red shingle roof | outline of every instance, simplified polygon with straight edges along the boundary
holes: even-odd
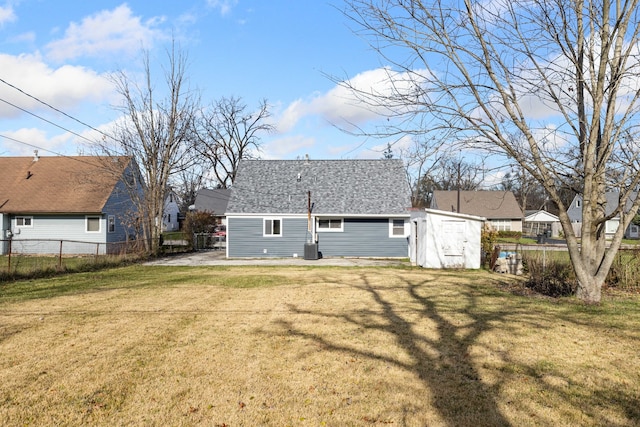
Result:
[[[127,166],[130,162],[130,158],[122,157],[75,156],[64,157],[60,156],[52,157],[44,156],[39,158],[29,157],[0,157],[0,212],[5,213],[100,213]]]

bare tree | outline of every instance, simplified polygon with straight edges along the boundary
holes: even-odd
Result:
[[[401,70],[402,88],[391,93],[359,92],[360,99],[374,106],[384,105],[401,116],[415,118],[426,116],[455,131],[457,141],[466,141],[476,149],[483,148],[513,160],[535,178],[558,208],[572,263],[578,282],[578,297],[589,303],[600,302],[602,287],[627,227],[631,223],[640,202],[633,194],[640,181],[639,164],[638,111],[640,96],[638,48],[639,14],[638,0],[619,1],[603,0],[497,0],[486,2],[460,0],[423,2],[415,0],[348,0],[345,12],[388,63]],[[581,242],[576,237],[561,192],[576,176],[583,196]],[[616,216],[620,217],[620,226],[610,242],[605,242],[605,222]],[[605,194],[607,190],[618,190],[618,204],[607,207]]]
[[[109,144],[107,140],[99,147],[102,152],[123,154],[134,159],[139,167],[140,175],[144,189],[143,196],[138,197],[138,193],[132,193],[138,208],[141,233],[147,245],[147,249],[153,252],[157,251],[160,239],[165,198],[169,187],[170,178],[175,174],[189,167],[192,159],[191,152],[188,148],[192,137],[192,128],[199,99],[187,86],[187,56],[174,45],[167,52],[167,65],[164,69],[164,85],[158,97],[152,76],[150,59],[148,51],[143,53],[144,81],[140,84],[124,72],[119,72],[113,76],[113,81],[122,99],[122,104],[117,107],[124,115],[115,131],[115,144]]]
[[[209,109],[200,111],[198,116],[197,139],[196,150],[210,162],[212,173],[217,181],[220,188],[229,188],[234,181],[238,165],[241,159],[255,157],[260,145],[260,134],[270,132],[275,128],[267,121],[270,116],[266,100],[262,101],[256,111],[250,112],[240,98],[230,97],[232,98],[223,98],[213,104]]]

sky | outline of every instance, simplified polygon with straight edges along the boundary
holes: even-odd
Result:
[[[119,114],[115,107],[120,99],[108,77],[116,72],[123,71],[133,76],[141,72],[143,49],[149,50],[153,77],[160,82],[168,48],[174,39],[188,56],[188,75],[190,88],[200,91],[204,106],[224,97],[241,97],[249,110],[256,109],[263,98],[270,104],[275,132],[262,136],[262,159],[295,159],[309,155],[312,159],[381,158],[389,141],[399,150],[401,142],[355,136],[344,131],[347,123],[366,126],[380,119],[375,113],[351,101],[347,92],[335,83],[335,79],[351,79],[363,88],[380,84],[386,63],[354,32],[353,25],[341,12],[342,0],[185,0],[166,2],[153,2],[146,0],[115,1],[39,0],[0,0],[0,156],[29,156],[37,148],[40,155],[78,155],[87,151],[77,133],[91,139],[99,135],[93,128],[107,132]]]

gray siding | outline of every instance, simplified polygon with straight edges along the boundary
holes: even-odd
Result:
[[[8,214],[0,213],[0,231],[2,234],[0,237],[0,255],[6,254],[8,251],[8,243],[7,239],[6,232],[10,230],[10,219]]]
[[[346,218],[344,223],[342,232],[318,232],[318,249],[324,257],[408,257],[408,242],[407,237],[389,237],[389,220],[385,218],[372,219]],[[227,248],[229,257],[291,257],[295,254],[300,257],[304,257],[304,245],[307,241],[307,218],[283,218],[282,237],[263,237],[263,218],[228,217],[228,225]]]
[[[104,206],[104,214],[105,226],[107,226],[106,222],[109,215],[115,215],[115,230],[112,234],[107,232],[105,227],[106,241],[110,243],[126,242],[128,236],[136,233],[131,227],[132,219],[136,217],[136,208],[124,184],[120,180]]]
[[[389,220],[385,218],[376,219],[364,218],[344,218],[343,232],[318,232],[318,250],[326,257],[336,257],[340,256],[351,257],[408,257],[408,241],[406,237],[389,237]]]
[[[304,247],[307,236],[307,220],[302,218],[282,218],[282,235],[265,237],[263,233],[263,218],[243,218],[233,217],[227,219],[227,249],[229,257],[292,257],[295,253],[300,257],[304,257]]]

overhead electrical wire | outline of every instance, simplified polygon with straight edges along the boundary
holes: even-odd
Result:
[[[84,122],[72,116],[61,110],[42,100],[37,97],[30,94],[26,92],[20,88],[0,78],[0,82],[1,82],[17,91],[34,100],[63,115],[78,123],[91,129],[99,133],[105,137],[116,140],[114,137]]]

